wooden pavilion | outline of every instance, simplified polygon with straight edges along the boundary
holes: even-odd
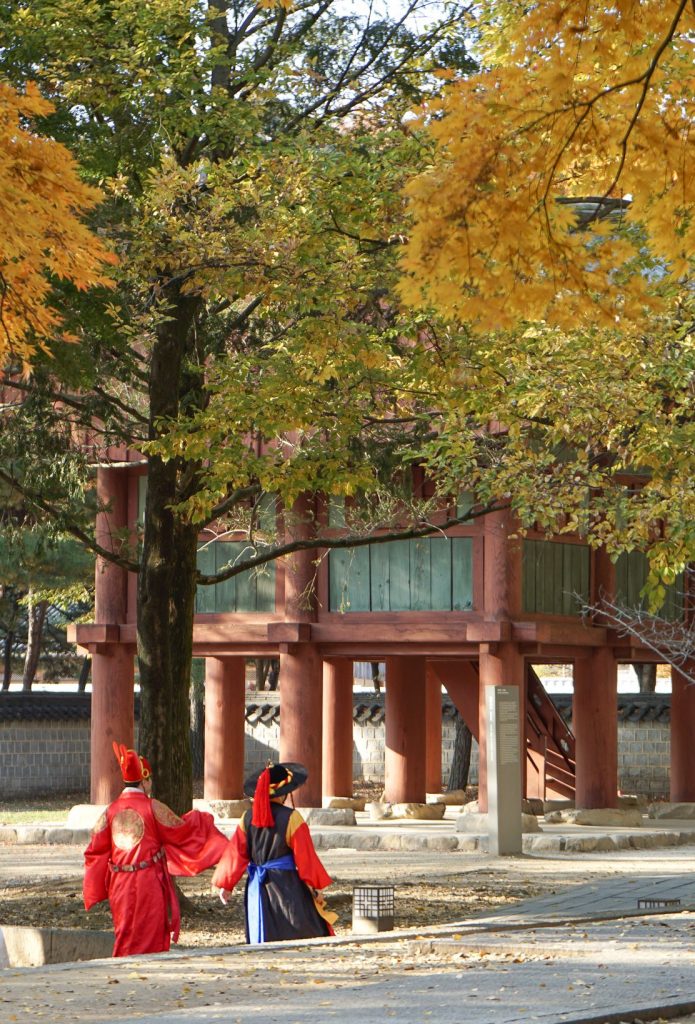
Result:
[[[245,660],[277,656],[280,660],[280,758],[305,762],[310,778],[300,797],[303,806],[320,806],[323,796],[351,795],[353,661],[386,662],[386,730],[385,797],[391,802],[423,802],[427,793],[441,791],[441,686],[445,687],[480,745],[480,809],[487,807],[485,687],[504,685],[520,688],[522,785],[527,796],[576,798],[578,808],[617,806],[617,664],[656,660],[655,655],[597,621],[582,619],[580,604],[605,596],[634,602],[644,581],[645,561],[639,554],[623,555],[615,566],[602,550],[592,550],[578,537],[515,536],[509,513],[500,510],[447,534],[336,551],[317,561],[317,550],[300,552],[261,575],[247,573],[214,587],[199,587],[194,633],[194,656],[206,659],[205,798],[214,800],[240,797],[244,762]],[[133,741],[136,578],[112,563],[100,561],[97,567],[95,623],[76,627],[72,638],[92,655],[91,799],[95,804],[109,802],[120,788],[110,740]],[[117,530],[134,529],[143,505],[146,466],[128,452],[97,470],[98,499],[108,510],[98,516],[97,540],[108,548]],[[695,689],[674,671],[671,720],[671,800],[695,802]],[[532,670],[537,663],[573,664],[574,692],[571,732],[566,726]],[[205,572],[227,564],[243,542],[224,539],[201,546],[198,563]],[[304,510],[327,518],[320,498],[306,498]],[[680,614],[674,600],[669,613]]]

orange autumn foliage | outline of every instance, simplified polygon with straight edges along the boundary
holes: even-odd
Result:
[[[51,339],[61,332],[62,315],[51,303],[51,277],[70,281],[79,290],[110,283],[105,268],[117,260],[80,219],[101,200],[101,191],[80,181],[77,163],[65,147],[53,140],[36,134],[30,126],[33,119],[49,114],[53,108],[40,94],[36,86],[30,83],[22,95],[6,83],[0,82],[0,293],[0,359],[20,361],[26,373],[37,348],[47,349]]]
[[[483,68],[477,75],[458,79],[452,72],[440,98],[427,107],[422,118],[433,147],[432,165],[412,181],[408,190],[413,225],[404,262],[403,294],[414,304],[428,306],[487,331],[535,320],[568,329],[588,324],[612,327],[639,323],[644,316],[667,307],[673,290],[691,276],[695,236],[695,180],[693,128],[695,10],[690,0],[550,0],[531,4],[518,0],[481,0],[478,29]],[[620,203],[626,215],[595,218],[577,231],[577,209],[570,201],[586,197]]]

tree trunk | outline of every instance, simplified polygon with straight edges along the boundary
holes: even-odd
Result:
[[[278,691],[280,663],[279,658],[271,658],[267,677],[268,689],[270,691]]]
[[[3,674],[2,691],[8,691],[10,687],[12,672],[12,649],[14,642],[15,636],[14,632],[10,631],[6,635],[3,644]]]
[[[190,713],[191,719],[190,738],[193,779],[201,779],[204,774],[204,737],[205,719],[204,696],[204,659],[194,658],[192,665],[190,691]]]
[[[77,689],[79,693],[84,693],[86,690],[86,686],[90,676],[91,670],[91,657],[85,656],[83,659],[78,680]]]
[[[24,666],[22,690],[26,692],[31,691],[41,652],[41,643],[44,624],[48,606],[47,600],[33,603],[30,590],[27,623],[27,646]]]
[[[265,686],[271,664],[270,659],[256,658],[254,660],[256,679],[256,691],[260,692],[265,690]]]
[[[178,489],[181,478],[196,468],[177,459],[162,460],[158,455],[149,455],[148,474],[141,567],[138,577],[137,644],[141,691],[140,748],[153,764],[154,794],[181,815],[192,806],[192,772],[190,738],[190,689],[193,624],[196,592],[198,527],[182,520],[171,508],[187,495]],[[149,383],[149,437],[158,438],[161,422],[179,416],[181,392],[194,396],[201,385],[201,378],[185,368],[192,323],[200,300],[193,296],[182,296],[173,286],[168,289],[168,306],[161,311],[167,316],[158,327],[151,357]]]
[[[472,733],[460,715],[458,711],[455,711],[455,733],[452,760],[448,782],[448,790],[465,789],[468,784],[472,744]]]
[[[633,667],[637,675],[640,693],[654,693],[656,689],[656,664],[650,663],[634,663]]]

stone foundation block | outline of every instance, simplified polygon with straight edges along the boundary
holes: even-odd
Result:
[[[680,802],[682,803],[656,803],[649,806],[647,812],[650,819],[658,819],[695,820],[695,803]]]
[[[459,815],[456,819],[456,823],[455,827],[457,832],[470,832],[480,834],[487,834],[489,830],[488,819],[488,815],[479,812],[475,813],[470,811]],[[535,815],[521,814],[521,821],[522,833],[533,833],[542,831]]]
[[[93,829],[102,813],[105,811],[107,805],[85,804],[79,804],[72,807],[69,811],[66,826],[69,829],[85,829],[89,831]]]
[[[32,826],[18,826],[16,830],[17,834],[17,845],[27,845],[40,844],[45,841],[45,837],[46,829]]]
[[[413,803],[401,803],[393,804],[391,817],[397,819],[402,818],[406,819],[425,820],[441,820],[444,816],[446,809],[446,805],[442,803],[431,803],[433,804],[411,802]]]
[[[218,820],[224,820],[239,819],[245,812],[251,808],[251,800],[245,797],[237,799],[229,800],[213,800],[197,799],[193,801],[193,805],[194,809],[211,813]]]
[[[98,959],[111,957],[113,948],[114,937],[111,932],[76,929],[57,929],[14,926],[0,926],[0,966],[19,967],[32,967],[47,964]]]
[[[481,834],[487,834],[488,828],[487,815],[479,812],[467,811],[465,807],[463,813],[456,818],[455,827],[457,832],[463,832]]]
[[[322,800],[324,809],[350,809],[356,812],[364,812],[367,798],[326,796]]]
[[[43,841],[48,844],[55,845],[71,845],[75,843],[75,833],[72,828],[55,827],[46,829]],[[78,835],[82,834],[81,830],[78,830]]]
[[[483,852],[486,846],[482,845],[486,842],[487,837],[472,835],[461,835],[457,837],[457,849],[461,852],[465,852],[474,853]]]
[[[544,801],[539,798],[524,798],[522,801],[522,812],[527,815],[541,816],[545,813],[544,808]]]
[[[356,825],[355,811],[348,808],[297,808],[306,822],[313,826],[352,826]]]
[[[466,794],[465,790],[458,789],[436,794],[426,794],[426,802],[429,804],[444,804],[447,806],[452,806],[465,805],[466,799]]]
[[[566,852],[595,852],[597,849],[597,837],[588,835],[586,836],[575,836],[566,836],[564,848]]]
[[[579,825],[598,826],[641,827],[643,823],[643,816],[639,808],[596,808],[594,809],[575,809],[559,810],[545,814],[545,820],[550,823],[563,823]]]
[[[646,833],[642,835],[636,834],[629,834],[630,847],[636,849],[651,849],[656,848],[662,845],[659,841],[659,837],[653,833]]]
[[[564,848],[564,844],[563,837],[548,835],[527,835],[522,838],[522,846],[523,852],[545,852],[560,853]]]
[[[392,805],[385,802],[371,802],[366,804],[366,809],[369,813],[370,819],[375,821],[387,819],[392,817]]]

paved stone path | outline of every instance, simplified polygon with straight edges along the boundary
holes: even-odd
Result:
[[[426,934],[392,934],[375,942],[350,940],[177,952],[167,955],[0,971],[0,1021],[4,1024],[32,1024],[44,1020],[57,1024],[132,1024],[210,1024],[216,1020],[232,1024],[375,1024],[395,1018],[404,1024],[519,1024],[536,1021],[546,1024],[581,1024],[669,1018],[695,1010],[695,912],[657,913],[596,921],[607,913],[636,915],[639,895],[681,899],[683,906],[695,902],[695,885],[686,851],[680,850],[670,874],[618,874]]]

